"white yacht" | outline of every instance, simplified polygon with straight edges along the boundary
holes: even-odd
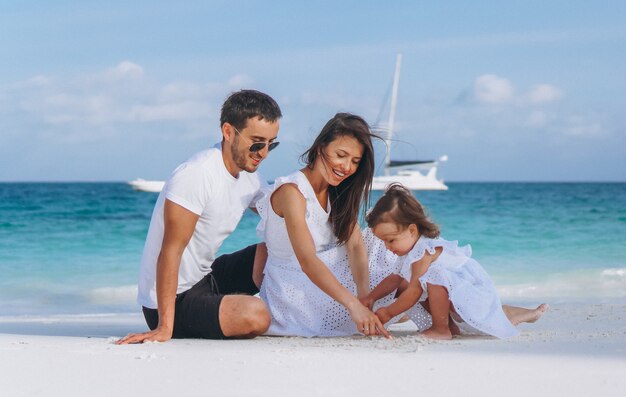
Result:
[[[447,161],[447,155],[442,156],[437,160],[421,160],[397,161],[391,160],[391,146],[394,129],[395,116],[402,54],[397,54],[392,91],[388,125],[386,126],[387,134],[385,138],[386,148],[385,166],[384,175],[374,177],[372,184],[372,190],[384,190],[386,186],[392,183],[400,183],[411,190],[447,190],[448,188],[441,180],[437,179],[437,167],[440,162]]]
[[[133,188],[133,190],[146,192],[160,192],[163,188],[165,183],[164,181],[150,180],[146,180],[140,178],[127,182]]]

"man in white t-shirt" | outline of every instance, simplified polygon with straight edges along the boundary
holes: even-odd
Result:
[[[270,316],[264,303],[254,296],[258,291],[267,254],[264,244],[254,245],[237,252],[215,258],[216,254],[223,241],[237,226],[246,208],[254,209],[262,187],[267,185],[256,171],[260,163],[278,143],[276,139],[282,114],[276,102],[266,94],[252,90],[242,90],[231,95],[224,103],[220,117],[222,141],[211,148],[197,154],[176,168],[160,194],[154,209],[141,261],[138,299],[151,332],[131,334],[119,340],[117,344],[138,343],[146,341],[166,341],[172,338],[206,338],[213,339],[251,337],[263,334],[270,325]]]

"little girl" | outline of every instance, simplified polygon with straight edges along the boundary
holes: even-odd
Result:
[[[432,316],[432,325],[421,334],[436,339],[450,339],[460,331],[454,320],[465,323],[478,331],[501,338],[506,338],[516,335],[517,331],[512,322],[519,323],[514,317],[510,320],[505,313],[491,279],[478,262],[471,258],[471,246],[459,247],[456,241],[452,242],[439,238],[439,228],[426,215],[421,205],[405,187],[395,184],[388,187],[385,193],[365,218],[374,235],[383,241],[387,249],[399,256],[394,273],[383,280],[364,300],[370,304],[397,289],[399,294],[398,299],[388,306],[377,309],[376,314],[383,324],[405,311],[415,321],[411,313],[423,312],[422,305]],[[547,305],[542,305],[534,310],[520,309],[535,313],[538,317],[547,309]],[[425,290],[428,299],[419,303]],[[410,280],[407,285],[405,278]]]

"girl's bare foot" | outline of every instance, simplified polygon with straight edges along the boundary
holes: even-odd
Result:
[[[540,305],[534,309],[529,309],[507,305],[503,305],[502,308],[505,314],[511,323],[516,326],[521,323],[533,323],[540,319],[545,312],[549,309],[549,305],[544,303]]]
[[[409,316],[405,314],[403,314],[397,322],[398,323],[402,323],[406,322],[410,320]]]
[[[456,323],[451,319],[450,318],[449,325],[449,329],[452,336],[456,336],[461,335],[461,333],[460,329]]]
[[[448,340],[452,339],[452,334],[449,328],[447,327],[444,329],[440,329],[432,327],[431,327],[421,333],[420,335],[431,339],[442,340]]]

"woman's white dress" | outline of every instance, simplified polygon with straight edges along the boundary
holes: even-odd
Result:
[[[427,283],[444,286],[447,290],[451,301],[456,311],[466,324],[478,331],[501,338],[514,337],[518,332],[505,315],[502,309],[500,300],[490,277],[478,262],[471,258],[472,253],[470,245],[459,247],[457,241],[449,241],[439,238],[433,239],[421,236],[411,251],[407,254],[398,258],[397,266],[395,272],[410,281],[411,273],[411,264],[422,258],[427,250],[431,254],[435,253],[436,246],[444,248],[436,261],[431,264],[426,272],[419,278],[422,288],[426,291]],[[429,314],[423,310],[421,305],[418,303],[406,313],[416,324],[421,331],[429,327],[432,321]],[[425,300],[428,294],[424,293],[421,300]]]
[[[339,282],[356,296],[356,288],[347,258],[345,247],[337,245],[329,219],[330,205],[325,209],[321,207],[309,182],[305,175],[299,171],[290,175],[276,179],[274,185],[266,190],[264,197],[257,202],[257,207],[261,220],[257,228],[257,234],[267,243],[268,257],[264,272],[264,277],[260,290],[260,296],[267,305],[272,319],[267,335],[328,336],[341,336],[357,334],[357,330],[347,310],[317,287],[302,270],[289,239],[284,220],[273,211],[270,201],[271,194],[282,185],[288,183],[296,185],[306,200],[306,222],[315,244],[317,255],[332,272]],[[371,233],[368,229],[364,229],[363,236],[368,251],[370,278],[370,288],[374,287],[395,269],[397,256],[385,249],[384,244]],[[393,294],[377,302],[377,306],[391,304]]]

